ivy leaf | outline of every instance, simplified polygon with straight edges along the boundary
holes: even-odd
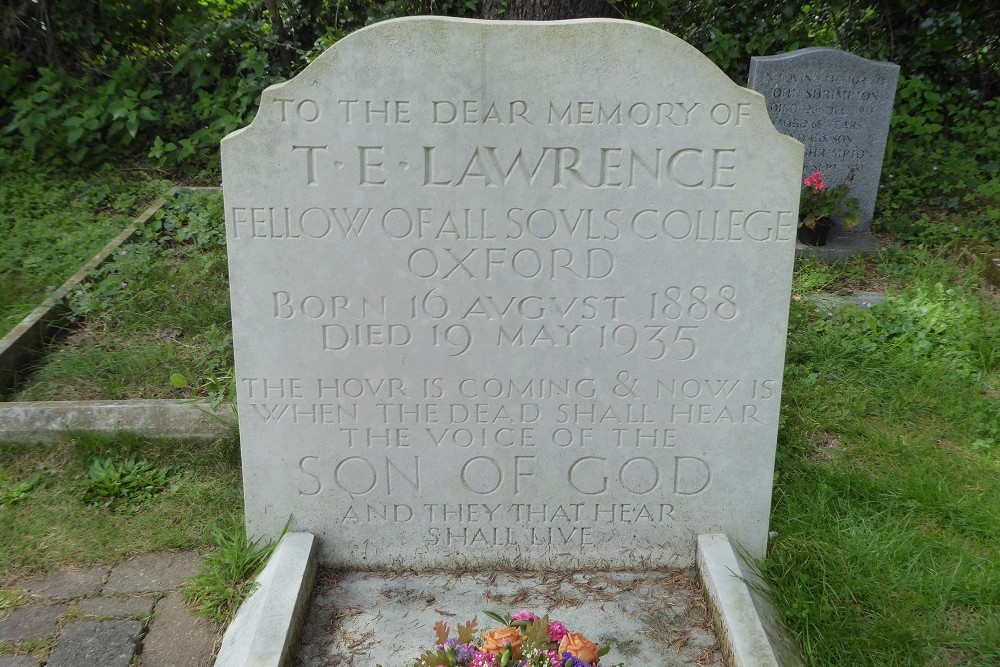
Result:
[[[438,644],[444,644],[448,639],[450,630],[449,626],[443,621],[439,621],[433,626],[437,636]]]
[[[459,643],[466,644],[470,643],[474,640],[478,627],[478,617],[475,615],[473,619],[464,624],[460,623],[458,625],[458,634],[457,639]]]

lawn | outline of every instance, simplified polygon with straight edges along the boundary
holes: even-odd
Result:
[[[70,175],[60,170],[44,166],[24,153],[8,150],[0,143],[0,251],[0,336],[6,333],[43,301],[48,292],[57,288],[87,260],[120,232],[154,199],[171,187],[168,182],[143,176],[144,172],[122,172],[110,166],[96,169],[89,173]]]

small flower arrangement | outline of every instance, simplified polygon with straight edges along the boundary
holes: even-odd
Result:
[[[849,183],[853,178],[853,171],[849,175],[847,181],[833,187],[828,187],[821,171],[817,170],[804,179],[802,197],[800,203],[799,226],[814,230],[819,226],[832,227],[835,218],[842,215],[841,224],[849,230],[858,224],[859,199],[849,196]]]
[[[436,646],[422,654],[414,663],[414,667],[600,667],[600,658],[610,650],[610,646],[600,646],[583,635],[570,632],[560,621],[550,621],[547,615],[541,617],[527,609],[505,617],[492,612],[484,612],[487,616],[501,623],[501,627],[479,633],[477,617],[457,627],[457,636],[451,637],[450,627],[441,620],[433,626],[438,637]],[[621,664],[608,667],[625,667]]]

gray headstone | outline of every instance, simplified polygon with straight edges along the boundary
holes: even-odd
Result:
[[[606,20],[530,23],[411,18],[377,24],[346,37],[290,81],[267,89],[254,122],[223,140],[222,155],[247,522],[252,534],[276,536],[291,516],[293,529],[317,533],[325,563],[359,567],[494,566],[513,563],[537,567],[690,565],[698,533],[724,532],[759,557],[766,545],[803,148],[773,129],[761,95],[736,85],[703,55],[672,35],[640,24]]]
[[[749,87],[766,96],[769,114],[777,129],[802,141],[806,145],[803,176],[818,170],[823,172],[829,185],[836,185],[847,180],[852,171],[851,193],[860,200],[858,232],[870,229],[877,195],[899,71],[899,66],[893,63],[869,60],[841,50],[822,47],[811,47],[780,55],[750,58]]]

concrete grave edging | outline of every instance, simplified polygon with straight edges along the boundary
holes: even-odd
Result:
[[[229,403],[214,407],[209,401],[152,399],[117,401],[57,401],[0,403],[0,441],[32,443],[55,443],[66,433],[85,432],[109,435],[118,431],[129,431],[146,437],[209,440],[226,435],[235,425],[235,410]]]
[[[766,593],[766,587],[756,571],[734,549],[727,536],[720,534],[698,535],[697,568],[716,627],[725,658],[729,667],[802,667],[804,663],[794,642],[779,622],[775,611]]]
[[[214,667],[284,667],[291,659],[300,630],[304,621],[317,570],[317,540],[311,533],[287,533],[281,540],[257,579],[258,588],[241,606],[225,633]]]
[[[225,635],[214,667],[285,667],[291,657],[291,649],[301,629],[317,569],[316,537],[309,533],[289,533],[283,537],[267,565],[257,578],[258,588],[241,606]],[[735,551],[726,535],[699,535],[697,567],[727,662],[732,667],[801,667],[804,663],[794,644],[778,623],[759,577]]]

